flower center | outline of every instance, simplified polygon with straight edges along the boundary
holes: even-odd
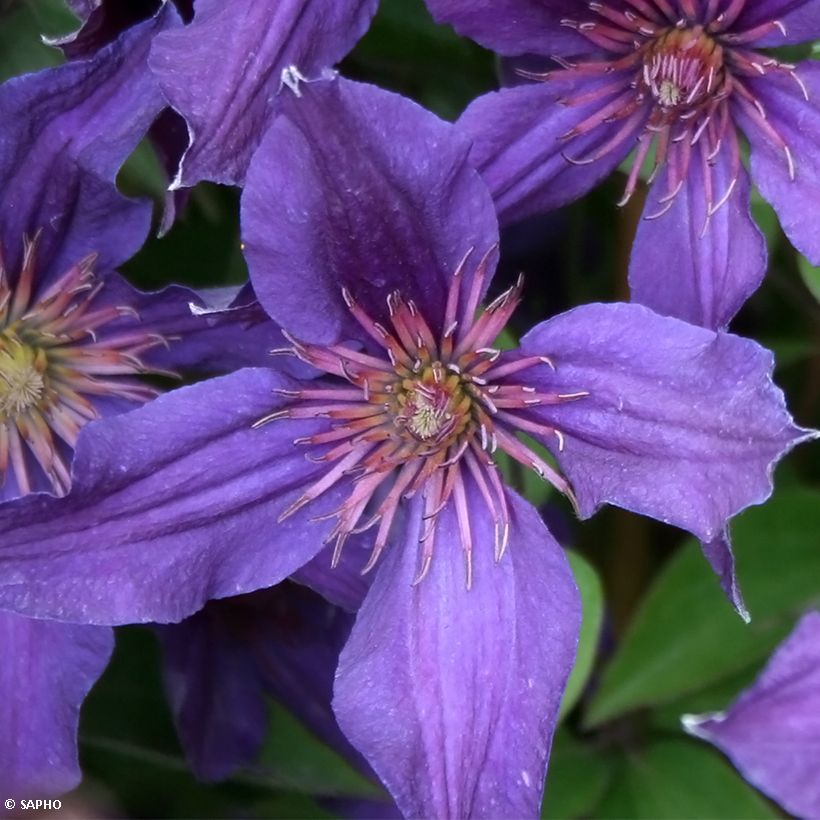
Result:
[[[710,98],[719,90],[723,80],[723,48],[704,32],[701,26],[687,29],[672,29],[658,38],[646,49],[643,68],[643,81],[657,104],[666,111],[686,109],[696,106]]]
[[[46,366],[44,353],[22,343],[14,333],[0,333],[0,422],[21,414],[39,403],[43,397],[45,386],[43,376]]]

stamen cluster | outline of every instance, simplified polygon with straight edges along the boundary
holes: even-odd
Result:
[[[452,500],[466,563],[467,587],[471,585],[473,537],[466,482],[473,481],[487,507],[495,526],[495,559],[502,559],[509,535],[509,514],[504,488],[493,455],[499,449],[541,476],[574,501],[568,481],[515,434],[523,432],[542,438],[555,437],[562,449],[564,440],[560,431],[527,417],[526,411],[535,406],[575,400],[588,395],[585,391],[569,394],[541,392],[520,378],[535,367],[555,367],[548,357],[507,354],[491,346],[521,300],[522,280],[476,314],[487,275],[489,253],[479,262],[465,300],[462,287],[469,251],[452,277],[440,334],[436,335],[414,302],[393,291],[387,299],[391,329],[374,321],[345,289],[343,295],[350,312],[381,352],[377,356],[345,345],[317,346],[291,338],[292,346],[276,353],[291,353],[322,371],[346,382],[281,392],[295,402],[259,420],[257,426],[282,418],[328,418],[335,422],[329,431],[294,440],[313,449],[310,458],[334,465],[281,514],[280,522],[346,478],[353,476],[351,495],[330,517],[337,519],[328,541],[335,541],[333,564],[337,564],[348,536],[377,527],[373,549],[363,573],[373,568],[386,545],[402,499],[422,493],[425,521],[419,544],[420,558],[416,584],[426,576],[432,561],[439,513]]]
[[[779,71],[792,77],[808,100],[807,89],[792,66],[750,49],[749,45],[774,30],[785,32],[780,21],[772,20],[747,30],[737,30],[735,25],[749,0],[628,0],[618,8],[606,2],[592,2],[587,5],[595,17],[589,20],[565,19],[561,22],[585,37],[603,58],[572,60],[555,57],[561,68],[543,73],[520,72],[533,79],[546,80],[584,76],[610,78],[594,91],[564,98],[564,105],[586,105],[601,100],[600,106],[561,138],[570,141],[609,123],[621,123],[609,137],[583,157],[564,155],[568,162],[579,165],[591,164],[623,146],[629,139],[638,139],[635,157],[620,206],[626,204],[634,192],[642,165],[655,147],[653,178],[661,168],[667,168],[665,193],[660,197],[661,209],[645,218],[654,219],[670,210],[694,162],[701,166],[707,215],[702,231],[706,232],[710,219],[732,195],[741,171],[741,156],[734,118],[739,112],[784,155],[792,180],[796,174],[791,149],[769,121],[763,104],[755,95],[748,79]],[[730,174],[726,190],[716,191],[712,168],[722,150],[728,151]]]
[[[104,284],[92,273],[96,256],[90,255],[74,265],[36,298],[37,236],[32,240],[25,239],[22,265],[15,282],[10,281],[0,248],[0,478],[4,484],[10,467],[21,495],[35,489],[33,470],[37,467],[45,474],[55,494],[64,494],[70,486],[69,456],[82,426],[99,415],[94,398],[115,397],[141,403],[157,395],[155,390],[125,377],[149,372],[139,357],[146,351],[166,341],[160,336],[139,330],[116,330],[104,338],[98,338],[98,331],[121,317],[139,318],[129,306],[95,306]]]

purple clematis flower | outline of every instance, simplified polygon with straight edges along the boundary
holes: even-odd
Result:
[[[319,77],[344,57],[366,31],[378,5],[378,0],[284,0],[268,0],[197,0],[193,23],[183,28],[158,36],[152,49],[151,66],[170,104],[188,123],[189,143],[172,188],[189,187],[204,179],[224,184],[242,184],[253,152],[279,104],[283,89],[298,88],[298,83]]]
[[[820,656],[820,612],[811,612],[804,616],[788,639],[779,647],[758,679],[724,712],[683,718],[684,727],[692,734],[711,742],[728,756],[746,779],[794,815],[809,820],[820,818]]]
[[[632,253],[630,277],[633,298],[663,313],[716,329],[725,327],[762,280],[766,265],[765,242],[749,213],[749,178],[741,159],[740,134],[751,142],[751,174],[760,191],[776,209],[789,239],[816,264],[820,263],[820,238],[813,215],[820,191],[820,170],[815,143],[820,127],[820,67],[810,61],[794,65],[781,62],[760,49],[809,41],[820,36],[820,4],[815,0],[605,0],[591,4],[563,0],[427,0],[436,17],[504,55],[536,54],[553,61],[545,72],[521,71],[537,83],[486,95],[469,106],[458,127],[474,141],[472,158],[491,187],[503,223],[558,206],[580,197],[635,151],[621,205],[626,203],[636,189],[642,165],[652,158],[654,179]]]
[[[519,349],[502,353],[492,345],[521,296],[520,283],[479,310],[496,265],[497,223],[489,193],[467,159],[469,146],[439,119],[394,94],[338,79],[304,85],[272,125],[252,160],[243,199],[243,232],[253,285],[264,308],[292,334],[288,350],[321,374],[305,381],[277,368],[250,369],[174,391],[138,410],[90,425],[79,435],[72,491],[65,499],[31,498],[0,510],[0,604],[24,613],[101,624],[181,620],[208,601],[276,584],[320,554],[327,563],[366,553],[357,565],[374,575],[338,664],[333,707],[340,726],[408,816],[536,816],[555,718],[574,655],[580,616],[578,595],[566,559],[534,509],[503,484],[493,462],[499,448],[538,472],[571,498],[583,518],[609,502],[685,527],[708,543],[722,536],[728,517],[770,495],[773,463],[807,434],[794,426],[771,379],[772,357],[753,342],[662,317],[639,305],[589,305],[540,324],[524,337]],[[549,448],[556,463],[545,461],[519,438],[523,431]]]

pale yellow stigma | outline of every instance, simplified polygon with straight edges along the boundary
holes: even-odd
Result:
[[[21,415],[42,400],[45,388],[43,376],[45,362],[41,353],[15,340],[9,343],[7,342],[0,351],[0,419]]]
[[[412,402],[414,406],[414,411],[408,420],[408,427],[413,434],[423,440],[433,438],[441,429],[444,419],[444,412],[435,406],[426,396],[416,393],[413,397]]]
[[[682,97],[681,89],[671,80],[665,79],[660,84],[657,94],[658,101],[662,106],[671,107],[678,105]]]

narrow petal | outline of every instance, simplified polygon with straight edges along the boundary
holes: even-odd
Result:
[[[150,206],[122,198],[111,185],[120,167],[139,142],[158,113],[166,104],[146,64],[149,45],[154,34],[179,22],[170,4],[153,18],[131,29],[88,61],[75,62],[9,80],[0,87],[0,121],[3,125],[3,140],[0,144],[0,177],[3,181],[3,210],[0,219],[0,236],[7,268],[12,272],[19,267],[24,233],[32,236],[42,228],[39,259],[46,268],[40,275],[59,274],[91,252],[99,253],[98,268],[108,270],[131,256],[143,243],[150,223]]]
[[[702,551],[720,580],[721,587],[739,615],[747,624],[752,620],[745,605],[736,574],[736,563],[728,530],[728,528],[710,543],[701,543]]]
[[[566,55],[589,52],[589,41],[570,28],[561,25],[561,19],[589,18],[589,11],[577,0],[552,0],[548,3],[538,0],[425,0],[436,21],[450,24],[460,33],[503,55],[518,55],[529,53],[549,56],[553,54]]]
[[[796,73],[805,87],[809,99],[805,100],[802,88],[790,77],[770,73],[766,78],[747,81],[749,87],[765,108],[769,124],[780,136],[791,153],[794,165],[794,179],[790,173],[790,165],[783,148],[778,146],[740,111],[738,116],[752,147],[751,162],[752,176],[761,193],[775,207],[784,231],[795,246],[816,265],[820,264],[820,224],[816,217],[816,206],[820,198],[820,158],[815,137],[820,131],[820,65],[812,62],[799,63]]]
[[[465,277],[498,239],[496,219],[488,191],[467,161],[468,146],[454,134],[453,127],[406,99],[368,85],[338,79],[303,85],[300,98],[291,95],[286,111],[272,126],[252,162],[242,202],[242,227],[252,282],[262,304],[284,328],[309,341],[333,342],[342,337],[358,338],[364,335],[347,308],[341,292],[342,285],[375,320],[388,323],[387,297],[395,288],[414,301],[434,330],[439,332],[451,276],[470,247],[475,250]]]
[[[776,27],[753,43],[755,47],[777,47],[793,44],[806,43],[820,37],[820,0],[757,0],[757,2],[748,2],[732,28],[737,32],[751,30],[775,20],[782,24],[785,34]]]
[[[6,612],[0,612],[0,714],[0,792],[4,797],[28,799],[61,794],[75,787],[81,778],[77,755],[77,731],[81,704],[107,664],[113,648],[113,632],[109,628],[71,625],[32,619]]]
[[[66,498],[29,497],[1,506],[0,605],[26,613],[93,623],[175,622],[202,608],[208,599],[238,594],[275,584],[316,555],[333,522],[311,520],[338,507],[342,493],[349,492],[348,479],[281,523],[276,520],[308,484],[327,472],[327,466],[308,461],[292,439],[328,429],[327,420],[282,421],[253,430],[252,423],[284,404],[272,390],[293,387],[294,382],[270,370],[246,370],[167,393],[137,411],[87,424],[80,435],[74,459],[74,485]]]
[[[691,733],[712,743],[725,753],[748,781],[778,803],[791,815],[812,820],[820,817],[820,780],[817,775],[820,770],[820,612],[811,612],[804,616],[789,638],[779,647],[756,682],[733,703],[725,713],[683,717],[684,727]]]
[[[317,0],[230,0],[197,0],[195,20],[188,26],[158,36],[152,50],[151,65],[170,104],[187,119],[192,142],[183,160],[176,186],[191,186],[204,179],[227,184],[242,183],[250,159],[276,107],[287,82],[298,81],[298,77],[316,78],[347,54],[367,29],[377,6],[377,0],[338,0],[330,4]]]
[[[767,257],[765,239],[750,214],[748,175],[741,169],[728,199],[712,215],[706,199],[702,169],[699,162],[693,162],[683,188],[678,193],[670,210],[658,218],[651,218],[665,208],[661,200],[668,190],[665,171],[651,190],[632,250],[629,279],[632,298],[660,313],[713,329],[724,329],[752,293],[759,287],[765,273]],[[712,206],[720,200],[734,183],[728,150],[720,153],[711,169]]]
[[[439,518],[434,559],[428,576],[415,587],[422,508],[418,501],[411,501],[404,537],[389,546],[339,662],[333,705],[343,731],[367,758],[396,801],[403,814],[409,817],[537,817],[539,810],[545,772],[559,702],[574,659],[580,621],[580,601],[566,558],[531,506],[511,495],[512,528],[508,553],[497,566],[493,561],[492,525],[477,489],[468,487],[474,544],[472,589],[465,587],[465,562],[455,512],[448,506]]]
[[[491,191],[503,226],[537,213],[559,207],[582,196],[617,167],[632,149],[645,120],[640,112],[628,134],[594,161],[587,162],[619,132],[625,122],[604,120],[590,132],[572,138],[568,137],[576,127],[626,90],[632,78],[627,72],[600,78],[584,78],[583,82],[547,81],[485,94],[470,105],[456,124],[457,129],[473,143],[469,159],[478,169]],[[583,104],[567,104],[574,97],[598,92],[610,84],[613,88],[597,100]]]
[[[707,543],[721,536],[727,519],[751,504],[762,503],[772,492],[772,472],[778,459],[799,442],[814,435],[796,427],[786,409],[782,392],[772,383],[773,356],[754,342],[724,333],[716,333],[656,314],[636,304],[582,306],[538,326],[521,340],[524,352],[550,356],[558,370],[539,369],[531,382],[542,390],[562,394],[588,391],[588,397],[535,409],[533,414],[563,434],[564,446],[560,451],[558,438],[546,440],[574,487],[582,517],[589,517],[602,503],[611,503],[687,529]]]

